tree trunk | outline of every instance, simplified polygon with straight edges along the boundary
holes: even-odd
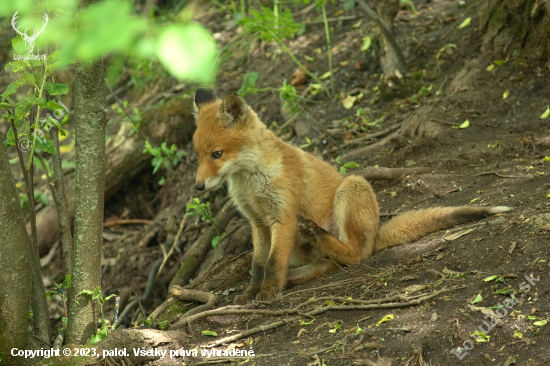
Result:
[[[480,14],[480,26],[483,32],[482,51],[497,51],[506,54],[518,49],[525,49],[521,56],[548,61],[549,56],[550,4],[547,0],[540,1],[534,0],[486,0]]]
[[[0,283],[4,284],[0,288],[0,358],[5,366],[21,364],[21,357],[11,357],[11,348],[26,349],[26,339],[27,335],[31,289],[30,262],[30,254],[31,244],[26,230],[17,192],[15,188],[15,183],[5,149],[0,146],[0,269]]]
[[[72,288],[69,292],[69,318],[67,330],[67,344],[82,344],[89,343],[90,338],[96,332],[98,307],[92,301],[90,296],[79,296],[81,292],[85,290],[92,291],[101,285],[101,258],[104,204],[105,170],[105,88],[103,62],[101,60],[85,66],[77,63],[74,92],[75,114],[75,144],[76,162],[74,236],[74,256],[73,265]]]

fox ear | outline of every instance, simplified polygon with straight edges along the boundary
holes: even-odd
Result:
[[[246,115],[248,107],[246,103],[242,97],[235,93],[229,94],[223,99],[218,111],[218,119],[224,127],[229,127],[237,123],[241,123],[245,122]]]
[[[197,108],[200,109],[201,105],[212,102],[218,99],[218,98],[212,89],[206,88],[198,88],[195,93],[194,101]]]

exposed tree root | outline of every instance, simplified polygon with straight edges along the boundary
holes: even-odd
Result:
[[[382,139],[375,143],[359,149],[353,150],[343,155],[341,159],[347,159],[354,158],[359,156],[366,155],[383,147],[399,138],[401,135],[400,133],[401,129],[400,129]]]
[[[410,299],[410,300],[402,302],[385,302],[379,303],[385,299],[368,301],[364,300],[351,300],[346,298],[334,297],[324,297],[310,300],[298,305],[294,308],[276,311],[272,311],[259,309],[234,308],[228,309],[227,307],[196,314],[188,318],[187,322],[214,315],[244,314],[271,315],[273,316],[291,314],[299,314],[298,316],[264,325],[227,337],[218,339],[207,347],[214,347],[246,337],[257,333],[276,328],[280,326],[300,319],[305,316],[312,317],[329,311],[340,310],[363,310],[406,307],[420,304],[444,293],[464,288],[466,286],[457,286],[447,289],[443,289],[430,294],[425,294],[417,296],[411,299],[402,295],[396,295],[402,299]],[[325,301],[327,299],[346,302],[354,305],[335,305],[323,306],[307,312],[301,312],[300,309],[317,301]],[[396,297],[391,297],[387,300],[391,301]]]
[[[170,290],[171,295],[175,297],[180,300],[187,301],[196,301],[201,302],[206,304],[197,307],[190,310],[182,316],[178,322],[173,326],[176,328],[180,328],[184,325],[188,323],[187,319],[193,315],[199,313],[209,310],[213,309],[217,304],[217,299],[215,295],[210,293],[197,290],[185,289],[179,286],[173,286]]]
[[[214,237],[223,233],[230,220],[234,217],[237,212],[236,208],[231,201],[228,201],[219,212],[214,219],[211,227],[199,237],[199,238],[187,252],[186,257],[177,273],[172,280],[170,284],[170,288],[175,285],[184,286],[193,278],[197,270],[212,246],[212,241]]]

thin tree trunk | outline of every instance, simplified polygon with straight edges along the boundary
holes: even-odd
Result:
[[[53,187],[55,203],[59,220],[59,230],[61,238],[63,261],[65,271],[65,275],[72,274],[73,263],[74,243],[71,231],[71,220],[62,169],[60,150],[59,144],[58,131],[57,127],[54,127],[51,135],[55,146],[56,152],[52,155],[53,179]]]
[[[90,296],[80,295],[83,290],[93,291],[101,285],[101,261],[102,229],[104,209],[105,163],[105,88],[103,62],[101,60],[85,66],[77,63],[74,92],[75,114],[75,148],[76,158],[74,255],[72,283],[73,287],[69,293],[69,319],[67,331],[67,344],[81,344],[88,343],[92,335],[96,332],[98,307],[93,304]]]
[[[0,357],[5,365],[21,365],[21,357],[12,357],[11,348],[25,349],[28,325],[29,310],[31,291],[31,277],[29,273],[31,244],[26,229],[11,169],[5,149],[0,145],[0,269],[0,283],[4,284],[0,288]]]

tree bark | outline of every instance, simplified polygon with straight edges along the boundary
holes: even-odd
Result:
[[[105,88],[103,62],[101,60],[88,65],[77,64],[74,92],[75,114],[75,142],[76,164],[75,197],[75,216],[74,221],[75,231],[72,288],[69,292],[69,318],[67,330],[67,344],[83,344],[88,343],[91,337],[96,332],[98,308],[93,304],[90,296],[78,296],[82,291],[87,290],[92,291],[101,285],[101,258],[104,204],[105,170]]]
[[[0,146],[0,269],[0,283],[4,284],[0,289],[0,357],[6,365],[21,365],[21,357],[12,357],[11,348],[25,349],[28,325],[30,299],[31,293],[31,277],[29,273],[31,244],[26,230],[17,192],[15,188],[15,183],[5,149]]]
[[[52,155],[53,179],[53,188],[55,204],[57,211],[57,215],[59,218],[59,228],[61,239],[65,276],[72,273],[73,264],[74,244],[71,228],[71,219],[62,170],[62,166],[58,134],[58,128],[54,127],[51,135],[55,146],[56,152]]]
[[[486,0],[480,12],[480,27],[483,32],[482,51],[494,51],[508,53],[516,49],[526,49],[521,55],[525,57],[549,61],[550,18],[549,14],[550,6],[547,1],[523,0]]]

